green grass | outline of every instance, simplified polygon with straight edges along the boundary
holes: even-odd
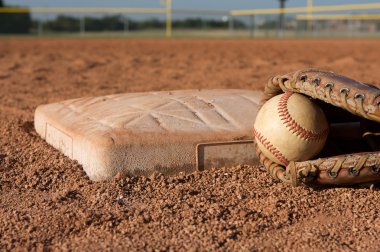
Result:
[[[40,35],[35,33],[22,35],[0,35],[2,38],[13,37],[20,37],[25,38],[32,37],[55,38],[165,38],[166,34],[164,29],[160,30],[156,29],[157,30],[152,30],[132,31],[128,32],[118,31],[94,32],[86,32],[82,34],[79,32],[49,32],[47,31]],[[172,37],[177,38],[250,38],[251,34],[249,30],[238,30],[230,31],[226,29],[221,30],[213,29],[173,29],[172,33]],[[329,31],[318,32],[292,31],[285,31],[282,37],[285,38],[380,38],[380,32],[360,32],[356,33]],[[278,34],[276,30],[255,30],[253,34],[255,38],[278,38]]]

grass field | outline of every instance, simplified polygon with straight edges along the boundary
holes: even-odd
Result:
[[[380,38],[380,32],[363,32],[333,31],[316,31],[312,32],[302,31],[284,31],[280,37],[277,30],[255,30],[251,32],[250,30],[236,30],[230,31],[227,29],[221,29],[217,30],[213,29],[173,29],[172,37],[177,38]],[[24,35],[0,35],[0,37],[33,37],[37,36],[44,37],[71,38],[79,38],[81,37],[94,38],[161,38],[166,37],[165,29],[157,30],[128,31],[126,32],[122,31],[86,32],[82,33],[78,32],[56,32],[44,31],[41,35],[34,31],[30,34]]]

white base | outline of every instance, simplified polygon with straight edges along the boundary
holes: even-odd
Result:
[[[252,142],[253,138],[252,127],[257,113],[261,92],[250,90],[184,90],[141,93],[132,93],[75,99],[47,105],[42,105],[37,108],[35,114],[35,129],[46,141],[69,157],[78,161],[92,180],[103,180],[111,178],[120,172],[132,175],[148,175],[155,171],[167,174],[177,173],[181,171],[188,172],[213,167],[229,166],[237,164],[254,164],[257,160]]]

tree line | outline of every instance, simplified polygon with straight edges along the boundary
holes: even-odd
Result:
[[[23,33],[29,33],[31,28],[32,23],[31,16],[29,12],[25,12],[27,13],[0,13],[0,33],[10,34],[10,33],[14,34]],[[12,7],[16,8],[18,7],[10,6],[6,6],[3,1],[4,0],[0,0],[0,8],[3,7]]]
[[[165,20],[161,20],[156,18],[152,18],[144,20],[135,20],[119,15],[111,15],[113,16],[95,17],[85,17],[83,20],[86,31],[114,31],[127,29],[133,31],[148,29],[162,29],[166,26]],[[70,32],[79,30],[80,26],[81,18],[64,15],[60,15],[52,20],[47,20],[43,22],[43,26],[44,30],[53,31],[60,31],[58,32],[66,31]],[[229,24],[221,20],[206,19],[198,18],[187,18],[182,20],[173,20],[172,24],[174,28],[194,29],[209,28],[227,28]],[[238,20],[234,20],[234,28],[245,28],[245,24]],[[34,21],[33,26],[35,29],[38,25],[38,22]]]
[[[0,34],[10,34],[29,33],[37,31],[42,26],[44,31],[59,32],[74,32],[80,30],[81,20],[83,18],[66,15],[59,15],[55,18],[50,20],[32,20],[30,12],[26,11],[26,13],[0,13]],[[143,20],[135,20],[119,15],[110,15],[112,16],[94,17],[90,16],[83,19],[86,32],[87,31],[114,31],[127,29],[133,31],[148,29],[163,29],[165,26],[165,20],[154,18]],[[179,20],[172,20],[173,28],[194,29],[211,28],[209,29],[228,28],[228,22],[214,19],[190,18]],[[238,20],[234,20],[234,28],[238,29],[247,27],[244,23]],[[0,0],[0,7],[5,7],[20,8],[22,7],[10,6],[6,6],[2,0]]]

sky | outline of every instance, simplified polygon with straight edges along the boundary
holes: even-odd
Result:
[[[135,8],[139,7],[148,8],[160,8],[164,7],[160,0],[80,0],[4,0],[5,4],[10,5],[16,5],[34,7],[131,7]],[[199,9],[222,10],[256,9],[257,8],[278,8],[278,0],[200,0],[172,0],[172,5],[173,9]],[[380,0],[314,0],[314,5],[338,5],[349,4],[372,3],[380,3]],[[286,0],[286,7],[298,7],[307,5],[307,0]],[[54,14],[38,14],[32,16],[37,17],[41,16],[45,18],[51,18],[55,16]],[[131,15],[138,17],[146,16],[139,14],[141,15]]]

